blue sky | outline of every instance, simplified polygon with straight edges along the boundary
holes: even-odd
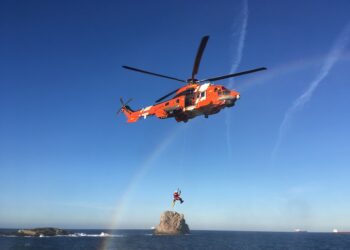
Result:
[[[196,1],[74,1],[2,1],[0,12],[0,227],[58,226],[68,228],[150,228],[158,223],[160,213],[170,208],[172,192],[180,186],[185,202],[175,209],[184,214],[191,229],[201,229],[289,231],[298,228],[314,231],[350,230],[349,169],[350,163],[349,68],[350,64],[349,19],[350,5],[349,1],[303,1],[242,1],[206,1],[200,4]],[[269,70],[217,83],[234,86],[242,95],[236,106],[206,119],[200,116],[184,125],[172,119],[162,120],[151,118],[127,125],[123,116],[114,117],[121,97],[133,99],[131,107],[140,108],[153,104],[156,99],[181,86],[177,82],[136,73],[122,69],[120,65],[128,65],[185,79],[190,76],[198,44],[203,35],[211,35],[197,77],[201,79],[229,73],[235,63],[239,71],[265,66]],[[306,102],[293,109],[293,104],[316,83]]]

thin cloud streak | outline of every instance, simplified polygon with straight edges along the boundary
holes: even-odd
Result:
[[[319,73],[316,77],[310,84],[306,91],[295,100],[291,106],[287,111],[284,116],[284,118],[280,126],[277,140],[271,154],[271,162],[273,163],[275,159],[277,153],[279,149],[283,138],[286,132],[290,126],[293,115],[305,105],[311,98],[314,92],[321,82],[329,73],[335,64],[342,56],[346,47],[349,42],[350,38],[350,22],[347,25],[338,37],[332,47]]]
[[[232,64],[230,72],[232,72],[232,73],[236,71],[242,59],[244,46],[245,42],[246,32],[247,34],[248,14],[249,14],[248,9],[248,0],[244,0],[243,2],[243,6],[242,13],[240,17],[240,19],[242,15],[242,21],[240,30],[239,35],[237,50],[235,59]],[[232,152],[231,135],[231,116],[229,112],[226,112],[226,139],[229,157],[231,160],[232,156]],[[233,86],[233,82],[234,83],[233,79],[231,78],[229,82],[228,87],[230,90]],[[232,36],[233,40],[236,35],[234,32]]]

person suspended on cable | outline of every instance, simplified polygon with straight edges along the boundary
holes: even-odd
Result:
[[[181,191],[182,190],[178,189],[174,192],[173,197],[173,206],[174,206],[176,201],[180,201],[180,203],[183,203],[184,202],[182,198],[180,197],[181,193]]]

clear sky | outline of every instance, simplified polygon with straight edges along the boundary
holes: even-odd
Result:
[[[57,226],[67,228],[150,228],[158,223],[161,212],[170,209],[173,190],[182,188],[184,203],[175,207],[186,219],[191,229],[256,230],[288,231],[298,228],[314,231],[350,230],[350,132],[350,84],[350,15],[350,1],[180,1],[1,1],[0,9],[0,227]],[[134,98],[130,106],[136,109],[153,104],[156,99],[181,86],[178,82],[127,71],[120,65],[128,65],[185,79],[190,76],[196,51],[203,35],[211,35],[198,74],[199,79],[265,66],[269,70],[216,83],[231,86],[241,92],[241,98],[235,106],[208,118],[198,117],[187,123],[178,123],[173,119],[161,120],[153,117],[127,125],[124,115],[114,116],[120,106],[119,97]]]

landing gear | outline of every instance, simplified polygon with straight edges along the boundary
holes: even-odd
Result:
[[[205,115],[204,117],[207,118],[210,116],[206,114]]]

